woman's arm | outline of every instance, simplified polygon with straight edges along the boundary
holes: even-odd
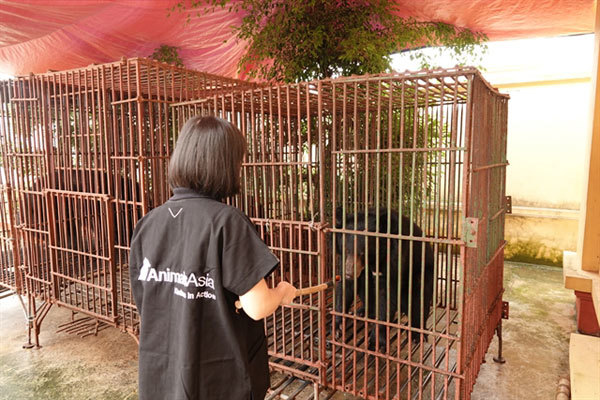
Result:
[[[255,320],[259,320],[273,313],[279,305],[285,305],[291,303],[296,294],[296,288],[289,283],[284,281],[280,282],[276,288],[269,288],[265,280],[263,279],[246,293],[239,297],[242,307],[248,316]]]

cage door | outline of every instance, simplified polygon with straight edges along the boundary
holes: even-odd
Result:
[[[60,305],[79,311],[111,323],[116,323],[117,316],[114,247],[115,228],[114,213],[111,197],[107,195],[55,190],[46,190],[45,192],[49,221],[52,284],[56,301]]]
[[[0,205],[1,209],[0,216],[0,287],[7,288],[21,294],[22,288],[22,284],[21,273],[19,269],[19,256],[18,243],[14,226],[14,208],[12,190],[10,186],[0,185]]]
[[[289,374],[313,381],[324,383],[326,366],[325,347],[325,299],[328,293],[322,292],[303,295],[295,298],[292,305],[279,307],[273,314],[265,319],[268,348],[271,368]],[[279,259],[280,264],[267,279],[269,285],[274,287],[282,280],[290,282],[299,289],[310,287],[324,282],[323,269],[320,257],[323,251],[324,231],[311,229],[311,222],[293,221],[274,221],[253,219],[263,239]]]

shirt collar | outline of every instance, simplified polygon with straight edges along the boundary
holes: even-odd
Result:
[[[206,198],[211,199],[213,198],[205,194],[199,192],[193,189],[184,187],[178,187],[173,189],[173,196],[168,200],[174,201],[191,198]]]

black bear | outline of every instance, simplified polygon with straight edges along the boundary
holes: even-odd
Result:
[[[398,292],[401,291],[400,300],[400,312],[409,316],[409,298],[411,303],[410,326],[417,328],[424,328],[421,323],[421,311],[423,311],[423,326],[430,312],[433,295],[434,265],[434,255],[431,245],[427,242],[406,239],[402,240],[384,237],[367,234],[363,235],[359,234],[337,233],[335,250],[342,260],[345,285],[340,284],[336,285],[336,294],[335,311],[346,312],[354,301],[354,282],[357,286],[356,292],[363,304],[358,314],[364,313],[365,304],[368,311],[368,318],[386,321],[388,313],[387,307],[388,303],[390,320],[393,321],[398,310]],[[377,224],[377,209],[369,209],[366,216],[364,212],[346,215],[345,224],[342,211],[340,207],[336,211],[336,228],[344,228],[348,230],[374,232],[384,234],[399,235],[399,217],[397,212],[379,209],[379,224]],[[370,329],[368,343],[369,350],[375,350],[377,331],[379,331],[379,348],[385,349],[387,338],[385,326]],[[412,223],[409,218],[402,216],[401,226],[402,236],[424,237],[423,231],[416,223]],[[335,336],[339,339],[341,332],[342,317],[337,316],[335,322]],[[419,334],[412,334],[412,341],[419,342]],[[380,263],[377,269],[377,257]],[[412,273],[412,291],[410,279]],[[423,261],[423,246],[425,245]]]

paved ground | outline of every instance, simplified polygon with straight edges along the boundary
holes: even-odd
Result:
[[[497,353],[497,338],[494,339],[486,356],[486,362],[482,367],[472,396],[473,400],[495,399],[502,400],[551,400],[555,399],[558,380],[562,377],[567,377],[569,373],[569,361],[568,354],[570,333],[576,332],[575,311],[575,297],[572,291],[565,290],[563,285],[562,268],[505,263],[505,294],[504,299],[510,302],[510,319],[503,324],[503,354],[507,363],[503,365],[495,363],[492,359]]]
[[[95,337],[82,338],[76,335],[55,332],[59,326],[70,319],[71,312],[54,306],[44,321],[40,338],[43,348],[38,350],[24,350],[20,347],[25,341],[25,319],[19,303],[14,295],[0,300],[0,400],[41,399],[137,399],[137,351],[135,342],[131,337],[113,328],[103,330]],[[473,393],[473,400],[515,400],[554,399],[558,378],[568,375],[568,337],[575,329],[573,293],[562,288],[562,269],[507,263],[505,274],[505,300],[510,301],[510,320],[504,322],[504,356],[507,362],[504,366],[491,361],[497,350],[497,339],[493,340]],[[282,391],[284,395],[302,388],[302,382],[295,382]],[[309,384],[302,392],[301,398],[305,398],[313,392]],[[272,380],[274,384],[281,382],[284,378],[278,374]],[[337,393],[333,399],[353,398]]]

